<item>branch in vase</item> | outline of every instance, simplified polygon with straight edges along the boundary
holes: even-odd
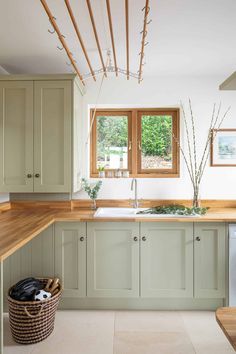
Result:
[[[182,103],[183,102],[180,102],[181,108],[183,113],[184,123],[187,139],[188,149],[189,161],[189,165],[191,172],[193,178],[194,175],[193,168],[192,155],[190,139],[189,130],[187,121],[185,113],[184,107]]]

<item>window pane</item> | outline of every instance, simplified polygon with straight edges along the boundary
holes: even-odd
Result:
[[[96,161],[97,168],[103,166],[107,169],[128,169],[128,116],[97,116],[97,163]]]
[[[141,151],[142,149],[141,158],[141,169],[172,169],[172,116],[162,115],[144,115],[141,119]]]

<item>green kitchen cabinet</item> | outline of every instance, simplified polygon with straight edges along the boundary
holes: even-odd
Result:
[[[126,297],[139,297],[139,223],[129,222],[89,222],[87,226],[87,297],[111,297],[115,298]]]
[[[57,222],[55,225],[55,275],[60,278],[63,288],[63,297],[68,297],[72,298],[79,297],[86,297],[86,223],[82,222]]]
[[[226,260],[226,228],[224,223],[215,223],[212,222],[208,223],[195,223],[194,226],[194,298],[225,298]]]
[[[70,192],[71,186],[71,127],[72,109],[71,105],[72,97],[72,86],[70,80],[56,80],[52,81],[35,81],[34,84],[34,192]]]
[[[178,298],[187,297],[191,298],[193,295],[193,224],[181,222],[176,223],[172,222],[141,222],[141,262],[140,266],[141,272],[141,297],[146,297],[151,298],[155,297],[160,298]]]
[[[77,192],[81,187],[81,149],[79,149],[79,141],[81,141],[82,127],[82,100],[83,90],[79,81],[73,73],[65,75],[40,75],[36,76],[0,75],[0,192],[9,192],[66,193]]]
[[[33,191],[33,106],[33,81],[0,81],[0,166],[0,192],[29,192]]]

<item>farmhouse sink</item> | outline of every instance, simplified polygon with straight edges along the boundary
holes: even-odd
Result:
[[[138,218],[136,217],[145,218],[171,218],[175,217],[182,218],[186,218],[193,217],[193,215],[188,215],[168,214],[138,214],[139,211],[147,210],[147,208],[136,208],[138,209],[132,208],[114,208],[110,207],[112,208],[98,208],[98,209],[94,215],[94,217],[99,217],[104,218],[102,217],[121,218]],[[201,215],[194,215],[194,217],[198,217]]]

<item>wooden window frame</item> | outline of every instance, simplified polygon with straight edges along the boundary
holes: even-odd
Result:
[[[98,177],[98,171],[96,167],[97,159],[96,129],[97,125],[97,116],[104,115],[112,116],[127,115],[128,117],[128,169],[130,173],[130,177],[145,178],[178,178],[179,176],[180,165],[179,156],[179,148],[178,143],[180,134],[179,121],[179,108],[148,108],[138,109],[136,108],[132,109],[97,109],[91,131],[90,148],[90,175],[93,179]],[[173,156],[172,160],[173,166],[171,169],[159,169],[141,170],[141,151],[139,148],[139,142],[141,142],[141,119],[142,115],[172,115],[172,152]],[[90,111],[90,121],[92,124],[92,119],[94,112],[93,108]],[[111,171],[111,169],[106,169],[106,171]]]

